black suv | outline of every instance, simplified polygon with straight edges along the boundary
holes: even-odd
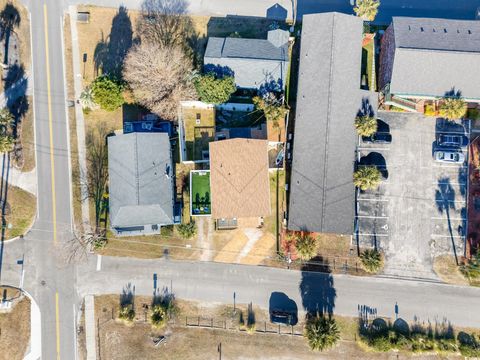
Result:
[[[438,137],[438,138],[437,142],[439,146],[456,147],[460,147],[466,145],[467,141],[466,142],[466,137],[462,135],[441,134]]]
[[[272,323],[279,324],[291,325],[292,326],[297,324],[298,323],[298,319],[296,313],[291,312],[283,310],[272,310],[270,313],[270,320]]]

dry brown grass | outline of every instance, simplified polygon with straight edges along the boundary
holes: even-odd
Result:
[[[24,234],[31,226],[34,220],[36,212],[36,197],[28,192],[14,186],[8,186],[7,199],[7,203],[10,207],[10,213],[6,217],[7,228],[5,230],[5,239],[10,239]]]
[[[27,100],[29,107],[26,113],[21,120],[21,133],[20,140],[22,145],[23,157],[24,162],[21,171],[25,172],[29,172],[35,168],[35,153],[34,132],[33,97],[28,95]]]
[[[455,257],[446,255],[444,256],[439,256],[434,259],[433,268],[435,272],[440,278],[443,281],[450,284],[463,285],[469,285],[468,281],[461,273],[458,267],[455,262]]]
[[[0,313],[0,353],[2,359],[23,359],[24,356],[27,350],[30,338],[30,300],[26,297],[22,296],[15,300],[11,311],[6,313]],[[20,296],[17,290],[13,290],[12,288],[6,288],[9,292],[7,298]],[[4,288],[0,288],[3,293]]]
[[[189,316],[189,323],[195,323],[195,318],[201,316],[201,324],[207,324],[209,318],[214,317],[220,324],[223,319],[229,322],[232,318],[232,305],[204,303],[177,300],[180,311],[176,321],[162,330],[154,330],[145,320],[145,314],[143,306],[151,304],[151,297],[139,296],[135,297],[136,322],[131,327],[115,321],[119,308],[119,295],[95,297],[95,315],[99,322],[100,356],[106,359],[202,359],[209,360],[218,358],[218,345],[222,343],[222,359],[259,359],[263,360],[292,359],[397,359],[396,354],[365,353],[355,342],[357,324],[354,318],[335,317],[343,338],[334,349],[320,353],[311,351],[303,337],[286,335],[256,333],[250,334],[236,330],[206,329],[185,326],[185,316]],[[277,327],[268,322],[269,315],[267,310],[254,307],[257,328],[261,328],[266,320],[269,330]],[[167,339],[165,345],[154,347],[151,336],[165,335]],[[237,312],[246,310],[246,304],[237,304]],[[298,333],[303,325],[299,318]],[[286,326],[283,331],[287,331]]]

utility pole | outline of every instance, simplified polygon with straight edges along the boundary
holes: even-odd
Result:
[[[219,354],[219,360],[223,359],[222,358],[222,343],[220,342],[217,348],[217,350]]]

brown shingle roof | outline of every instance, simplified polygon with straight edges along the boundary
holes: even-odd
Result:
[[[210,165],[211,173],[210,178],[212,206],[212,217],[217,218],[236,218],[268,216],[271,212],[268,167],[268,142],[264,140],[244,139],[239,139],[224,140],[210,143]]]

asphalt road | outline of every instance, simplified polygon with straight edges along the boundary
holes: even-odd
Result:
[[[415,317],[421,320],[447,320],[458,326],[478,327],[480,323],[480,313],[476,311],[467,311],[480,299],[480,288],[452,286],[435,283],[374,277],[357,277],[342,275],[335,275],[253,266],[200,262],[182,262],[167,260],[136,260],[125,258],[102,257],[102,266],[100,271],[96,271],[97,259],[92,257],[88,263],[81,266],[78,276],[78,290],[81,295],[119,293],[129,283],[135,290],[135,294],[150,295],[154,292],[154,273],[157,277],[156,288],[170,287],[178,298],[196,300],[204,302],[233,303],[234,292],[238,303],[252,303],[268,310],[270,295],[274,292],[282,292],[295,301],[299,310],[306,308],[312,310],[332,310],[338,315],[357,316],[359,305],[365,305],[377,310],[377,315],[395,318],[395,304],[398,304],[399,316],[408,321],[413,321]]]
[[[66,265],[63,257],[64,245],[71,237],[71,219],[69,147],[63,63],[63,42],[61,37],[63,6],[57,1],[52,0],[47,2],[31,1],[27,3],[31,16],[33,72],[37,171],[38,181],[38,207],[37,220],[31,232],[24,239],[25,272],[24,287],[34,298],[40,307],[42,324],[42,359],[64,358],[72,359],[75,352],[74,326],[75,283],[74,268]]]
[[[454,19],[474,19],[476,10],[480,5],[480,0],[382,0],[375,23],[389,23],[392,16],[435,17]],[[197,14],[223,16],[227,15],[256,16],[264,17],[268,15],[272,17],[278,16],[292,18],[293,10],[292,4],[294,0],[189,0],[189,12]],[[353,8],[350,4],[350,0],[297,0],[297,13],[299,18],[305,14],[334,11],[346,13],[353,13]],[[142,2],[138,0],[96,0],[95,5],[102,6],[118,7],[122,4],[131,9],[138,8]],[[65,0],[70,4],[81,4],[88,1],[82,0]],[[278,3],[280,7],[273,7]]]
[[[177,296],[197,300],[227,302],[232,301],[234,291],[238,302],[253,302],[265,307],[272,291],[284,291],[300,305],[304,300],[307,307],[318,306],[329,308],[340,314],[355,315],[359,304],[375,307],[380,315],[392,316],[395,302],[399,303],[400,315],[411,320],[415,314],[423,318],[445,317],[459,325],[479,325],[479,313],[465,311],[478,301],[480,290],[433,284],[380,279],[370,279],[314,274],[265,268],[205,263],[194,264],[174,262],[103,258],[103,271],[95,272],[96,258],[91,258],[88,264],[75,268],[64,263],[64,245],[71,237],[70,176],[63,59],[61,28],[63,11],[71,4],[86,1],[82,0],[24,0],[31,13],[36,144],[38,184],[38,217],[33,229],[24,239],[6,245],[0,282],[17,285],[22,281],[20,266],[15,262],[24,256],[25,268],[24,288],[38,301],[42,315],[42,359],[75,359],[75,308],[80,302],[79,294],[119,292],[130,280],[136,287],[137,293],[151,294],[153,290],[153,273],[157,273],[159,283],[169,286],[170,280]],[[480,0],[427,0],[382,0],[378,22],[387,22],[392,15],[431,16],[451,18],[472,19]],[[277,2],[287,11],[286,16],[291,17],[291,2],[284,0],[192,0],[189,9],[191,13],[217,15],[265,16],[269,8]],[[298,15],[326,11],[352,12],[348,0],[298,0]],[[97,0],[96,5],[117,7],[123,4],[130,8],[139,8],[139,0]],[[299,288],[300,283],[307,291],[307,297],[300,295]],[[275,17],[283,12],[278,7],[274,12]]]

